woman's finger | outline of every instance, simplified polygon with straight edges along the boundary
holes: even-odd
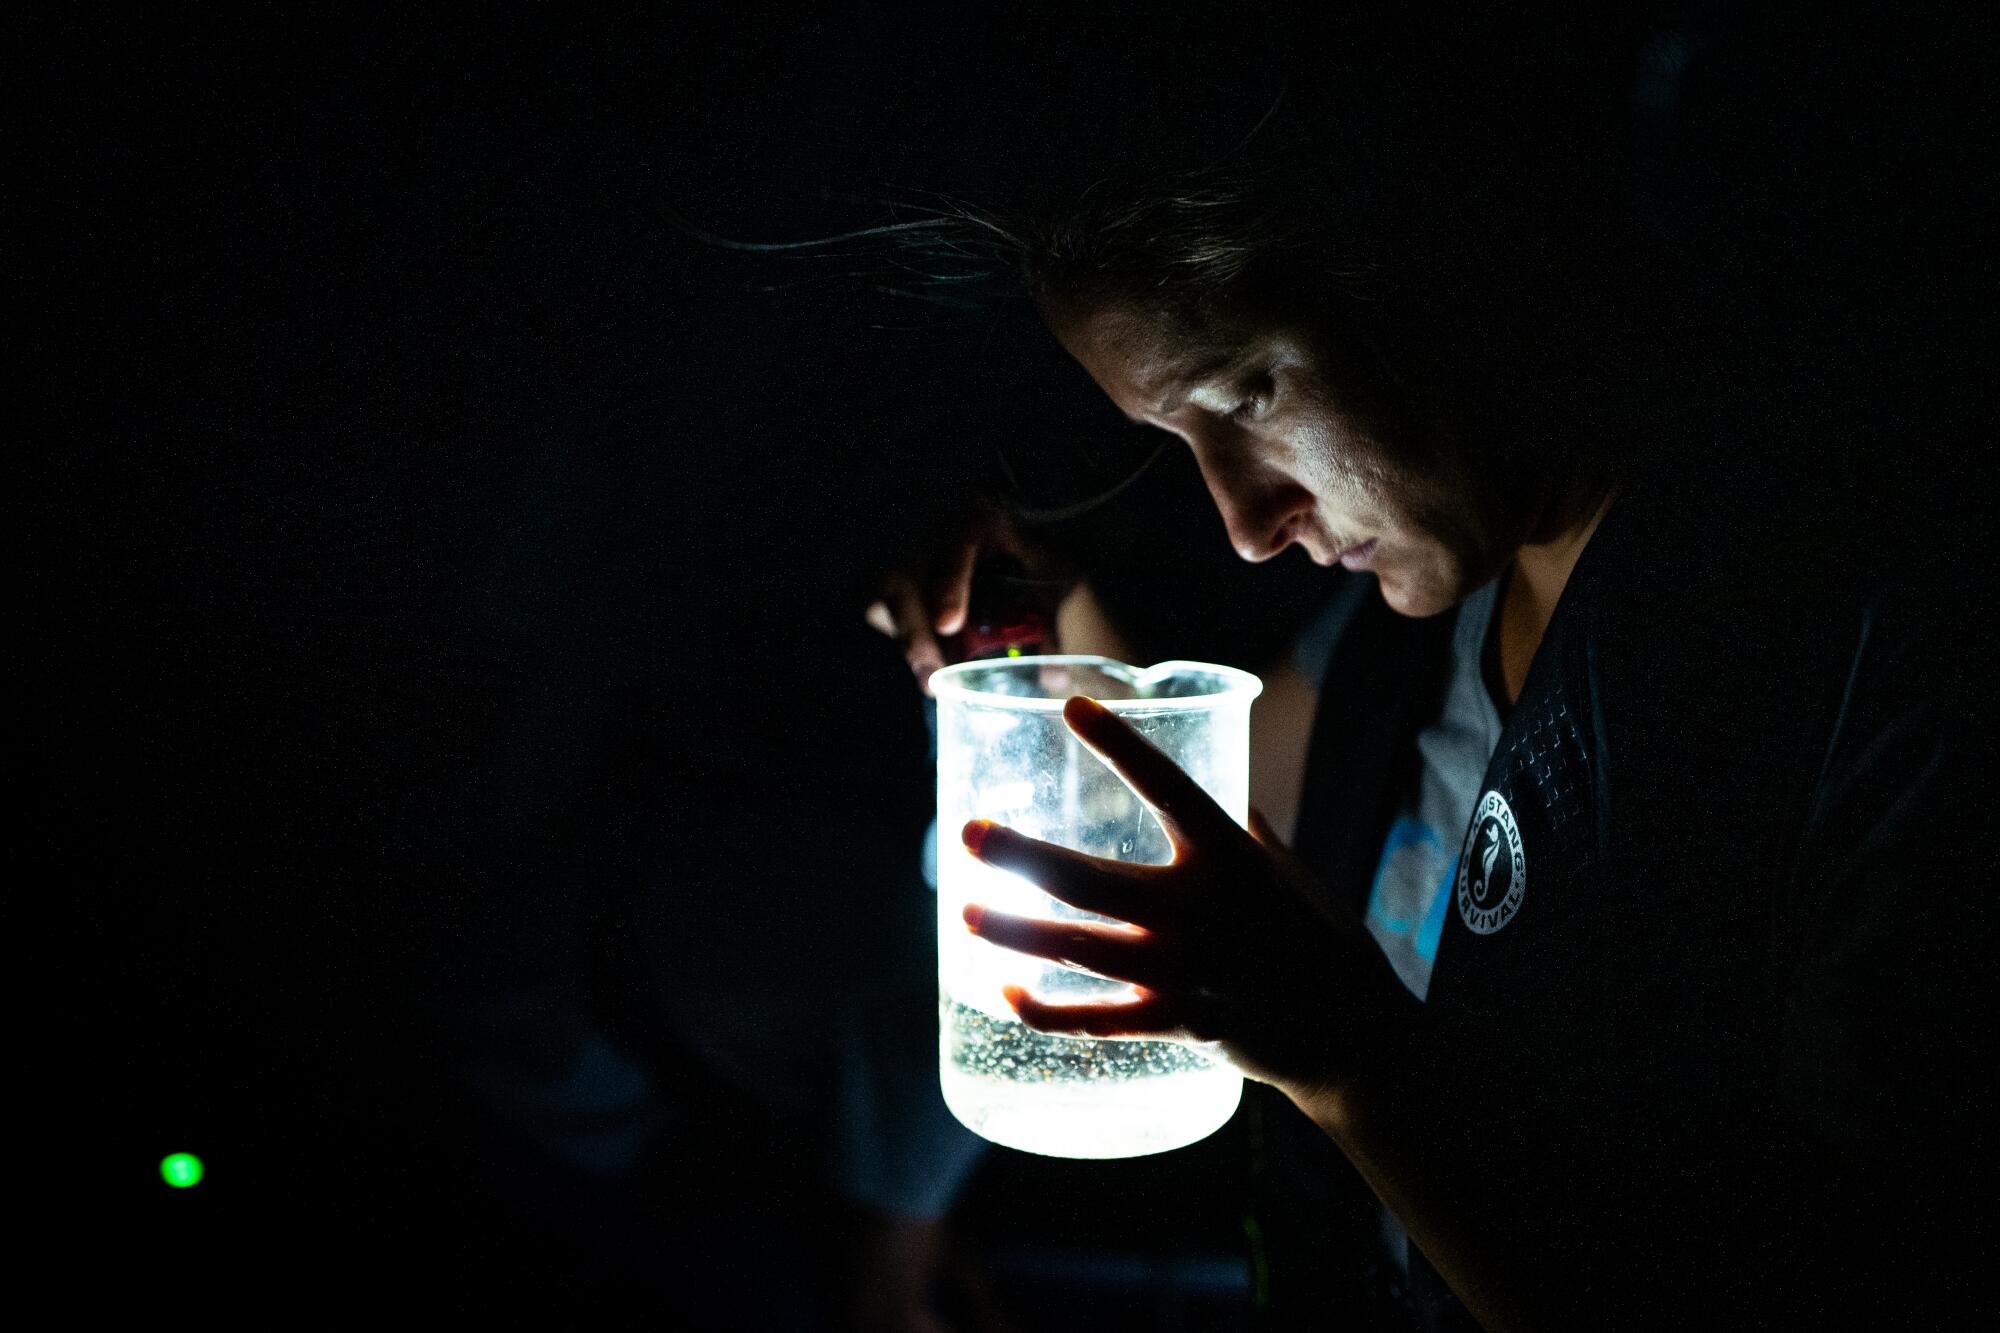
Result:
[[[1018,1017],[1031,1028],[1048,1033],[1113,1038],[1164,1038],[1185,1037],[1181,1021],[1173,1005],[1163,995],[1142,989],[1136,999],[1057,1005],[1039,1000],[1018,986],[1009,986],[1002,992]]]
[[[932,624],[938,634],[949,635],[963,630],[968,610],[974,572],[981,545],[976,539],[968,539],[957,545],[943,564],[931,587],[928,623]]]
[[[928,688],[929,676],[945,664],[942,651],[932,631],[929,614],[916,583],[906,576],[898,575],[890,579],[885,588],[883,601],[892,624],[891,633],[901,648],[906,660],[921,684]]]
[[[1178,851],[1184,844],[1198,847],[1241,836],[1241,829],[1188,774],[1123,720],[1094,700],[1081,695],[1070,698],[1064,708],[1064,718],[1076,736],[1105,760],[1156,813]]]
[[[991,911],[973,903],[963,910],[963,920],[976,936],[999,946],[1113,979],[1143,985],[1160,985],[1167,981],[1169,968],[1157,941],[1146,932],[1127,927],[1094,922],[1040,920]]]
[[[1108,860],[1032,838],[988,820],[974,819],[963,827],[961,835],[965,847],[979,860],[1029,880],[1051,896],[1082,910],[1156,929],[1161,923],[1162,909],[1170,905],[1162,892],[1161,867]]]

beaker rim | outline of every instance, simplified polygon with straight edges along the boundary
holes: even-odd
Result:
[[[1037,669],[1052,666],[1088,666],[1106,675],[1137,682],[1183,672],[1214,675],[1223,687],[1196,695],[1096,700],[1113,713],[1198,710],[1216,707],[1220,702],[1251,701],[1261,694],[1264,682],[1252,672],[1220,664],[1173,658],[1142,669],[1104,656],[1083,654],[1056,654],[968,660],[943,667],[930,676],[931,691],[939,698],[950,696],[981,705],[1027,711],[1060,711],[1071,696],[1027,696],[975,689],[962,679],[981,671]]]

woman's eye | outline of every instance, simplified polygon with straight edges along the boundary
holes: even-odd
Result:
[[[1253,421],[1268,411],[1275,393],[1275,381],[1268,375],[1259,375],[1243,386],[1238,404],[1227,413],[1230,420],[1240,422]]]

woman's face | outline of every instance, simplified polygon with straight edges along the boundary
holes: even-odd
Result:
[[[1043,313],[1057,339],[1131,419],[1170,431],[1189,444],[1235,548],[1244,559],[1262,562],[1296,542],[1318,563],[1376,572],[1387,604],[1404,615],[1427,616],[1444,611],[1499,572],[1525,529],[1517,506],[1441,445],[1436,432],[1399,424],[1369,374],[1336,350],[1335,340],[1299,322],[1243,315],[1188,321],[1121,302],[1049,302]]]

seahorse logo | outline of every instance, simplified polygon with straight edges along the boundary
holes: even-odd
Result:
[[[1496,790],[1486,792],[1475,813],[1460,860],[1454,895],[1459,916],[1468,929],[1480,935],[1492,934],[1506,925],[1518,911],[1525,894],[1526,880],[1525,855],[1518,826],[1507,800]]]
[[[1481,829],[1481,837],[1485,844],[1480,860],[1480,874],[1473,886],[1473,897],[1483,905],[1487,902],[1487,891],[1493,864],[1497,857],[1500,843],[1500,835],[1496,820],[1485,824]]]

